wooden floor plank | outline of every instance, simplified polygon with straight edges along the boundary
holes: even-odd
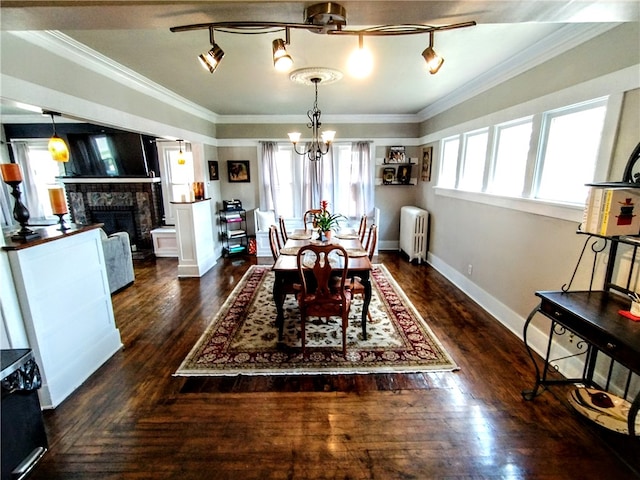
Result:
[[[533,370],[522,342],[428,265],[412,265],[395,253],[381,253],[377,262],[384,263],[460,367],[459,371],[410,374],[248,376],[196,378],[173,377],[174,372],[250,265],[257,263],[251,257],[223,259],[200,279],[178,279],[176,259],[160,259],[135,262],[136,278],[134,285],[113,296],[114,311],[124,347],[59,407],[44,414],[51,449],[33,474],[32,479],[334,479],[493,479],[637,478],[638,443],[595,426],[575,413],[565,400],[566,388],[551,389],[529,403],[519,393],[532,385]]]

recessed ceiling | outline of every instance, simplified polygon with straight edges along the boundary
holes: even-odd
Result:
[[[341,81],[319,86],[319,105],[325,115],[419,115],[444,99],[476,88],[479,82],[492,82],[542,61],[548,52],[562,49],[564,43],[576,38],[582,41],[602,31],[604,22],[638,21],[639,2],[631,0],[605,2],[589,1],[479,1],[470,2],[450,1],[340,1],[347,11],[347,29],[376,24],[423,23],[437,25],[475,20],[478,26],[435,33],[434,48],[446,59],[442,68],[435,76],[427,73],[421,53],[429,42],[428,34],[385,38],[365,38],[365,46],[373,52],[375,65],[372,75],[362,81],[348,76],[346,67],[347,57],[357,46],[357,37],[320,35],[304,31],[293,31],[288,49],[294,60],[294,68],[325,67],[338,70],[345,74]],[[216,33],[215,39],[226,54],[215,74],[209,74],[197,63],[197,56],[210,48],[207,29],[172,34],[170,26],[230,20],[265,20],[302,22],[304,8],[314,2],[152,2],[96,1],[2,2],[0,19],[2,30],[57,30],[77,42],[192,102],[222,117],[257,115],[301,115],[309,108],[313,100],[313,87],[292,83],[288,74],[274,71],[271,58],[271,42],[283,34],[251,35]]]

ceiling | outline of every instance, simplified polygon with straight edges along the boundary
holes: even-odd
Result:
[[[301,30],[292,31],[288,50],[295,62],[293,68],[326,67],[343,71],[344,77],[338,82],[319,86],[319,108],[327,116],[402,116],[425,118],[452,103],[523,71],[621,22],[640,20],[640,2],[635,0],[585,1],[578,0],[524,1],[492,0],[458,1],[341,1],[347,12],[347,30],[371,25],[419,23],[437,26],[474,20],[478,26],[435,33],[434,47],[446,60],[437,75],[427,73],[421,53],[429,43],[429,35],[365,38],[365,46],[373,52],[375,64],[372,76],[362,80],[351,78],[346,71],[347,56],[357,47],[357,37],[316,34]],[[2,30],[38,30],[59,31],[57,52],[62,45],[110,68],[121,65],[129,75],[139,75],[193,104],[212,112],[220,122],[240,121],[239,116],[302,116],[313,102],[313,87],[290,82],[289,74],[274,71],[271,58],[271,42],[284,34],[248,35],[216,33],[215,39],[226,54],[215,74],[208,74],[198,63],[197,56],[210,48],[207,29],[172,34],[170,27],[190,24],[238,20],[264,20],[302,23],[305,7],[317,2],[252,1],[140,1],[128,2],[123,0],[3,1],[0,5],[0,26]]]

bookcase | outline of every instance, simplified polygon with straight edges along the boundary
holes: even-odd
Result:
[[[243,253],[247,251],[246,212],[245,210],[221,210],[218,212],[219,216],[220,234],[223,247],[223,256],[235,255]]]

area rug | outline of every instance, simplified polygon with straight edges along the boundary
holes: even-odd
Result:
[[[372,273],[372,297],[369,309],[372,318],[367,320],[367,340],[363,340],[361,328],[362,300],[357,297],[352,301],[347,339],[347,357],[343,356],[341,344],[341,318],[331,316],[328,321],[316,319],[307,322],[307,356],[303,357],[301,349],[298,307],[294,295],[288,295],[285,301],[285,318],[283,342],[278,342],[275,320],[276,310],[272,295],[274,274],[269,267],[251,266],[176,372],[177,376],[276,375],[314,374],[409,373],[456,370],[457,366],[383,264],[375,264]]]

